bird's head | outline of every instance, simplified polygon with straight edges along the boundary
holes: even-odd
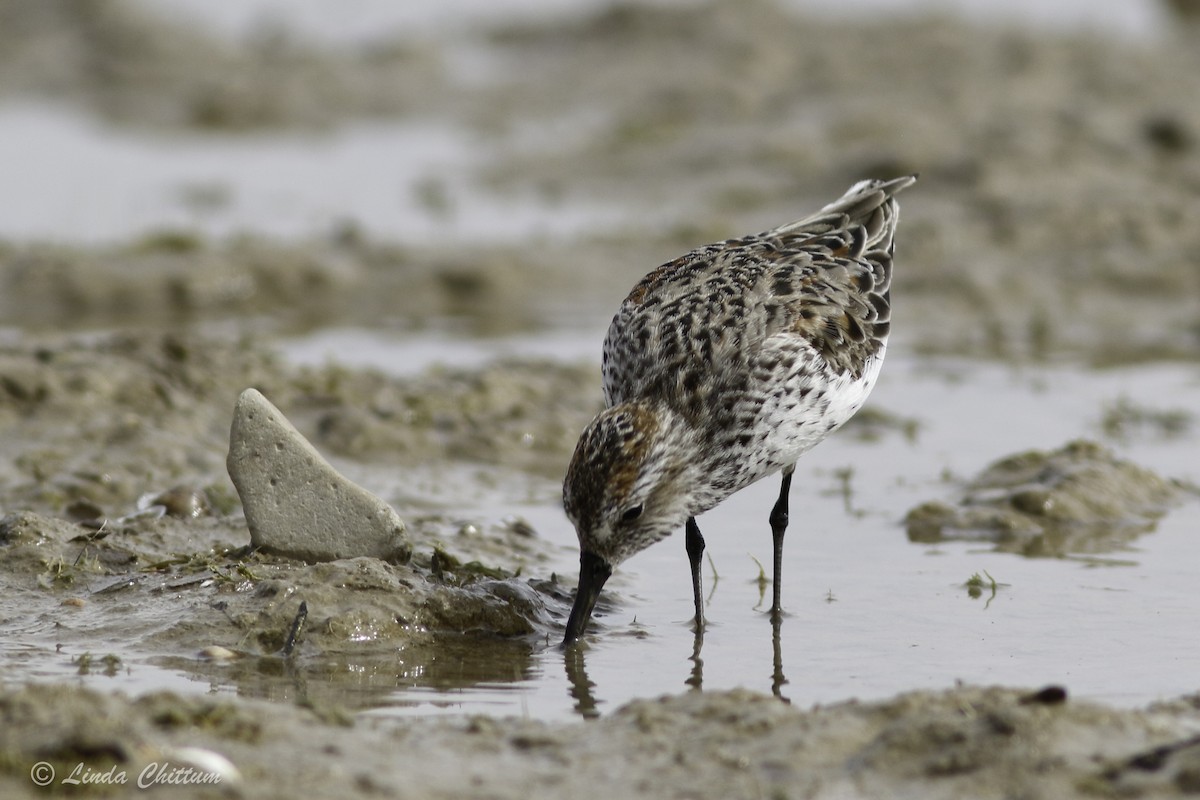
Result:
[[[699,468],[689,426],[664,406],[629,401],[603,411],[585,429],[577,445],[564,482],[564,509],[576,528],[581,550],[581,572],[577,595],[567,627],[565,643],[569,643],[583,633],[600,590],[616,565],[676,530],[693,512],[692,473]]]

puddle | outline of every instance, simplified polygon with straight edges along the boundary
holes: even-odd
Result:
[[[1126,458],[1171,477],[1198,482],[1195,428],[1116,443],[1103,437],[1105,407],[1186,408],[1200,408],[1200,377],[1192,367],[1169,365],[1094,371],[1072,367],[1010,367],[951,360],[920,360],[891,356],[870,405],[918,423],[913,439],[894,431],[868,442],[848,428],[800,461],[792,491],[793,521],[785,548],[784,619],[777,652],[766,612],[770,591],[758,582],[761,564],[769,569],[770,543],[767,514],[778,490],[773,479],[752,485],[700,519],[712,559],[705,569],[709,623],[698,658],[690,628],[690,584],[681,535],[661,543],[623,565],[606,590],[620,597],[618,609],[603,614],[584,647],[567,655],[552,642],[533,643],[513,661],[515,679],[442,687],[446,668],[469,671],[469,649],[452,664],[430,664],[418,671],[391,670],[397,684],[374,697],[372,715],[490,714],[553,718],[601,714],[632,699],[682,691],[691,686],[774,691],[802,706],[854,697],[879,698],[914,688],[945,687],[959,681],[1009,685],[1064,684],[1075,695],[1129,706],[1192,691],[1200,643],[1194,636],[1193,568],[1200,551],[1194,532],[1200,506],[1193,500],[1168,513],[1153,531],[1112,552],[1034,560],[996,551],[991,542],[911,543],[902,522],[908,509],[928,499],[952,499],[959,484],[999,457],[1028,449],[1055,449],[1073,438],[1101,439]],[[325,345],[390,372],[408,373],[439,359],[429,344],[343,330],[329,338],[311,337],[285,348],[297,360],[326,358]],[[546,537],[563,546],[562,570],[574,576],[574,532],[551,498],[545,503],[483,511],[521,513]],[[590,333],[544,343],[540,354],[582,358],[600,337]],[[517,337],[475,349],[479,360],[525,346]],[[974,594],[965,584],[977,574],[984,581]],[[442,358],[462,355],[452,348],[440,351]]]
[[[459,127],[433,121],[357,122],[335,132],[246,135],[154,134],[108,126],[78,111],[43,103],[9,103],[0,108],[0,172],[8,177],[0,186],[0,239],[93,243],[122,241],[161,229],[179,229],[217,238],[246,233],[297,239],[351,225],[384,241],[518,241],[532,236],[570,233],[628,216],[597,204],[560,205],[537,199],[493,196],[478,188],[471,172],[487,161],[490,147]],[[104,187],[103,202],[74,190],[81,185]]]
[[[1200,561],[1200,540],[1195,535],[1200,504],[1192,499],[1168,512],[1155,529],[1104,552],[1031,559],[997,550],[991,541],[910,542],[903,520],[909,509],[928,500],[952,501],[964,483],[998,458],[1030,449],[1053,450],[1078,437],[1102,441],[1119,455],[1164,476],[1200,483],[1195,453],[1200,430],[1175,413],[1168,429],[1113,428],[1105,409],[1175,410],[1200,408],[1200,376],[1194,367],[1169,364],[1097,371],[1068,366],[1015,367],[937,358],[905,358],[896,346],[869,406],[906,422],[890,428],[848,427],[801,460],[792,489],[793,519],[785,546],[784,620],[777,640],[768,621],[769,587],[760,580],[760,565],[769,570],[771,547],[767,516],[778,489],[773,478],[750,487],[699,519],[710,557],[704,568],[709,624],[699,653],[690,627],[691,593],[682,536],[674,536],[631,559],[609,582],[590,637],[567,654],[557,647],[559,633],[512,639],[469,638],[360,656],[303,651],[294,661],[265,656],[223,661],[147,656],[146,632],[192,612],[185,590],[125,609],[130,635],[111,637],[97,650],[88,615],[112,613],[111,605],[89,602],[70,628],[57,628],[51,618],[5,622],[4,681],[61,681],[141,692],[154,688],[303,701],[389,718],[480,714],[558,720],[605,714],[631,700],[702,687],[707,690],[741,687],[778,694],[801,707],[955,684],[1066,685],[1073,695],[1130,707],[1192,691],[1200,644],[1195,635],[1194,565]],[[578,563],[574,533],[560,508],[556,478],[506,475],[498,468],[410,470],[349,463],[348,474],[404,508],[444,509],[456,518],[500,525],[515,516],[527,522],[550,547],[520,580],[561,576],[573,586]],[[294,362],[320,363],[335,353],[349,364],[407,376],[439,361],[470,365],[521,352],[573,362],[594,358],[597,331],[492,340],[410,339],[345,328],[288,342],[281,349]],[[112,651],[121,661],[107,670],[101,658]],[[557,613],[565,617],[570,595],[563,591]],[[80,656],[91,651],[92,663],[81,670]]]
[[[456,368],[476,369],[490,362],[509,357],[553,359],[563,361],[592,361],[604,334],[591,330],[570,330],[483,339],[434,332],[424,333],[419,337],[399,337],[385,332],[351,328],[321,330],[307,336],[290,339],[280,345],[281,351],[292,363],[315,366],[334,362],[352,368],[376,368],[397,376],[413,376],[434,365],[452,365]]]

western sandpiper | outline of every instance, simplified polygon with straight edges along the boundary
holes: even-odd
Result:
[[[861,407],[879,376],[890,325],[890,286],[898,208],[894,195],[917,180],[915,175],[889,180],[863,180],[816,214],[763,233],[701,247],[650,272],[629,293],[611,323],[603,347],[603,388],[607,407],[583,430],[564,481],[564,508],[576,528],[581,548],[581,577],[563,643],[569,643],[583,634],[598,596],[615,566],[684,525],[692,578],[697,631],[704,625],[699,568],[705,544],[694,518],[740,489],[782,470],[782,489],[769,517],[774,546],[772,619],[779,620],[782,546],[788,519],[788,494],[797,459],[847,421]]]

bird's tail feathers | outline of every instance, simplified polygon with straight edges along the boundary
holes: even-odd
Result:
[[[877,250],[890,251],[898,217],[898,206],[893,198],[895,194],[916,182],[918,176],[914,174],[888,180],[870,179],[857,182],[839,199],[827,205],[815,214],[771,231],[773,235],[786,239],[804,239],[861,226],[865,233],[865,241],[861,243],[865,251]]]

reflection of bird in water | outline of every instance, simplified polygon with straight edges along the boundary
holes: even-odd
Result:
[[[599,716],[598,705],[591,691],[595,685],[587,676],[583,650],[575,649],[564,653],[567,678],[571,685],[570,695],[576,702],[574,709],[584,718],[591,719]]]
[[[893,195],[916,181],[912,176],[886,181],[857,182],[845,195],[808,218],[759,234],[701,247],[648,273],[630,292],[611,323],[603,348],[603,384],[607,406],[582,433],[564,482],[564,507],[576,527],[581,547],[581,579],[564,638],[567,643],[582,635],[600,591],[616,565],[684,525],[692,574],[697,628],[703,627],[699,566],[705,543],[694,518],[750,483],[782,470],[781,493],[770,515],[774,544],[773,618],[779,617],[782,545],[788,519],[788,495],[796,459],[848,420],[864,403],[880,372],[890,325],[889,290],[898,206]]]
[[[588,677],[586,665],[587,650],[583,648],[563,648],[565,673],[570,686],[569,695],[575,702],[573,709],[586,720],[600,717],[599,704],[594,694],[596,684]],[[771,684],[771,694],[790,705],[791,700],[782,694],[782,687],[789,682],[783,672],[780,620],[774,619],[772,625],[773,629],[772,644],[773,650]],[[694,638],[692,655],[688,658],[692,665],[684,682],[690,689],[698,691],[703,689],[704,679],[704,663],[701,654],[704,638],[702,630],[697,630]]]

